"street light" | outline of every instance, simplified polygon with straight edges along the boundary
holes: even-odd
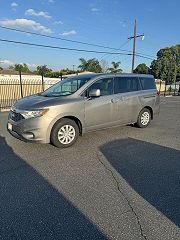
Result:
[[[141,38],[142,42],[143,41],[145,37],[144,34],[143,34]]]

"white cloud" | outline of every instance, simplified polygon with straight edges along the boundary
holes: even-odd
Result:
[[[50,0],[47,2],[51,3],[55,3],[55,1],[54,0]]]
[[[11,65],[15,64],[11,61],[6,59],[5,60],[1,60],[0,63],[2,67],[6,67],[10,65]]]
[[[59,35],[63,36],[69,36],[76,35],[76,31],[74,30],[72,30],[68,32],[63,32],[63,33]]]
[[[4,68],[9,68],[7,67],[11,66],[15,64],[13,61],[5,59],[6,60],[1,60],[0,62],[0,66]],[[37,68],[38,64],[32,63],[26,63],[28,67],[28,68],[33,70]],[[24,64],[24,62],[20,62],[19,64]]]
[[[42,12],[44,11],[37,12],[33,9],[29,9],[25,11],[25,15],[30,16],[43,17],[47,19],[53,18],[48,14],[50,13],[47,12]]]
[[[44,26],[39,23],[32,20],[24,19],[7,19],[5,20],[0,20],[0,25],[7,27],[12,27],[24,30],[32,31],[31,30],[42,33],[47,34],[53,33],[51,29]]]
[[[90,9],[92,10],[90,11],[94,12],[98,12],[99,10],[99,9],[94,7]]]
[[[11,5],[12,8],[14,8],[18,7],[18,4],[16,2],[12,2]]]
[[[55,21],[54,24],[57,25],[62,25],[64,23],[61,21]]]

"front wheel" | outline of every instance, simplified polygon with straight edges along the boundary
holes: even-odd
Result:
[[[140,112],[136,123],[137,127],[141,128],[145,128],[146,127],[150,124],[151,118],[151,113],[149,109],[145,108],[140,111],[142,112]]]
[[[77,139],[79,135],[79,129],[77,125],[74,121],[70,119],[65,118],[63,119],[62,119],[55,124],[51,132],[51,142],[57,147],[62,148],[66,148],[74,144]]]

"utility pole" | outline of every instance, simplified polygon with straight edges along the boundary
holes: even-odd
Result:
[[[133,44],[133,49],[132,62],[132,70],[131,70],[133,74],[134,68],[135,56],[136,42],[136,18],[135,20],[134,27],[134,31]]]
[[[135,61],[136,45],[136,38],[141,37],[142,40],[144,40],[144,34],[138,35],[136,33],[137,25],[136,20],[135,18],[134,27],[134,36],[128,38],[129,40],[133,39],[133,45],[132,60],[132,67],[131,71],[133,74]]]

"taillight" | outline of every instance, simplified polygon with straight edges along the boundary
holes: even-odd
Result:
[[[160,91],[157,91],[157,96],[160,96]]]

